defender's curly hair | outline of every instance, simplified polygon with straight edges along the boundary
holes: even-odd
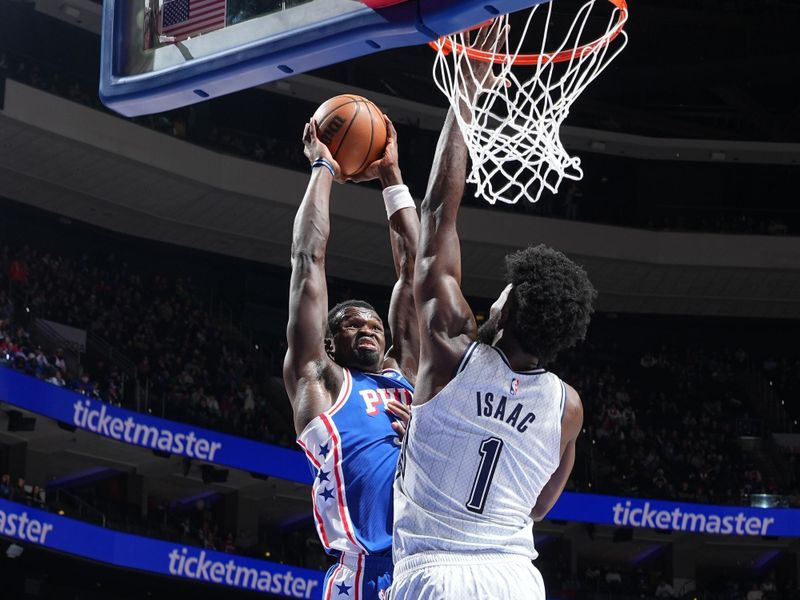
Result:
[[[338,329],[344,317],[344,310],[350,307],[366,308],[378,314],[376,309],[368,302],[360,300],[347,300],[337,304],[329,311],[327,319],[328,332],[328,336],[333,336]]]
[[[585,338],[597,293],[583,268],[573,262],[562,253],[544,245],[538,245],[514,252],[506,256],[506,281],[513,284],[512,290],[516,303],[509,317],[516,337],[523,350],[537,357],[540,365],[552,362],[560,351],[571,347]]]

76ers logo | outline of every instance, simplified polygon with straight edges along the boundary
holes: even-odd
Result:
[[[385,388],[358,390],[365,403],[367,415],[374,416],[382,411],[378,408],[381,404],[385,409],[389,401],[393,400],[406,405],[410,405],[412,400],[411,393],[405,388]]]

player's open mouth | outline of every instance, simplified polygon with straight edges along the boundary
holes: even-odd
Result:
[[[367,338],[361,338],[357,343],[357,348],[361,349],[362,348],[373,349],[377,350],[377,345],[374,340]]]

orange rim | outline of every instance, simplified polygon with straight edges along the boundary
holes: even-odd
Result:
[[[520,65],[534,66],[540,64],[564,62],[608,44],[612,42],[621,32],[628,18],[628,9],[626,0],[609,0],[619,11],[619,18],[611,32],[594,41],[572,49],[550,54],[520,54],[515,57],[504,53],[493,53],[466,47],[458,43],[454,43],[447,37],[443,37],[436,41],[429,42],[430,46],[438,51],[440,48],[446,55],[452,52],[465,53],[471,58],[484,62],[492,62],[498,64],[506,63],[513,58],[513,64]],[[483,26],[485,22],[472,28]]]

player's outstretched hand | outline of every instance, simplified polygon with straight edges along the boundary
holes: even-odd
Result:
[[[393,421],[391,425],[395,432],[397,433],[400,440],[404,439],[406,432],[408,423],[410,419],[410,408],[405,404],[391,399],[387,404],[387,411],[398,418],[398,421]]]
[[[318,126],[313,117],[306,125],[303,132],[304,154],[312,165],[319,158],[324,158],[332,165],[335,174],[334,179],[339,182],[343,182],[340,166],[333,158],[327,146],[318,138]]]
[[[386,146],[382,157],[369,165],[364,170],[357,174],[350,177],[348,181],[359,183],[376,179],[380,179],[384,188],[393,185],[403,184],[402,175],[399,167],[399,163],[397,139],[397,133],[395,128],[388,116],[383,115],[387,131],[387,137]]]
[[[465,77],[462,83],[465,87],[464,94],[474,103],[476,99],[475,96],[502,85],[509,86],[510,82],[494,74],[494,64],[490,61],[485,61],[469,58],[471,77]],[[509,29],[501,19],[494,19],[468,34],[470,42],[474,39],[473,48],[482,52],[491,54],[505,52]]]

